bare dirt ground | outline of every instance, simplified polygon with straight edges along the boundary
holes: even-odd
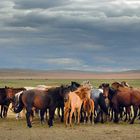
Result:
[[[126,72],[106,73],[102,72],[102,73],[97,72],[93,72],[75,71],[45,71],[41,71],[23,70],[18,70],[14,69],[12,70],[0,70],[0,79],[140,79],[140,71],[132,71]]]
[[[73,127],[65,127],[64,123],[60,123],[60,121],[59,120],[55,120],[54,125],[53,127],[49,128],[46,122],[43,126],[40,122],[39,118],[35,118],[33,123],[33,127],[31,128],[27,128],[25,118],[19,119],[21,120],[16,120],[14,114],[10,114],[7,119],[0,119],[0,140],[50,140],[140,140],[140,125],[138,120],[132,125],[129,124],[124,122],[120,122],[119,124],[114,124],[113,122],[109,122],[104,124],[93,124],[95,125],[87,124],[73,125]]]

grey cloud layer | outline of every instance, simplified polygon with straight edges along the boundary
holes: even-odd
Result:
[[[124,0],[80,0],[55,0],[57,1],[47,0],[48,1],[42,0],[39,1],[35,0],[10,0],[8,1],[2,1],[0,7],[0,28],[0,48],[3,48],[3,51],[7,51],[11,46],[13,51],[8,51],[13,58],[14,63],[16,66],[16,62],[14,59],[14,53],[18,50],[19,53],[22,52],[20,56],[21,61],[25,58],[24,67],[28,66],[28,62],[26,59],[32,56],[31,63],[34,59],[38,64],[30,65],[34,68],[38,65],[44,69],[51,68],[55,69],[59,69],[58,67],[69,69],[80,69],[80,66],[88,69],[86,70],[99,69],[107,70],[132,69],[139,69],[140,67],[136,61],[134,60],[138,60],[140,51],[139,46],[140,42],[139,38],[140,34],[140,1]],[[68,62],[66,63],[62,62],[61,64],[56,61],[56,59]],[[78,66],[77,63],[73,63],[73,66],[68,64],[72,64],[73,60],[76,62],[80,62]],[[6,63],[10,63],[11,59],[7,59]],[[7,46],[4,50],[3,46]],[[5,66],[3,63],[1,66]],[[2,55],[1,58],[5,56]],[[28,52],[27,50],[31,50]],[[11,65],[12,68],[12,62]]]

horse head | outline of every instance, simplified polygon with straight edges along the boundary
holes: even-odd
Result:
[[[92,89],[93,87],[89,80],[85,80],[87,81],[83,81],[81,85],[84,87],[86,87]]]
[[[114,90],[118,90],[119,87],[123,87],[121,83],[119,82],[115,82],[111,84],[111,86]]]
[[[81,86],[80,84],[74,81],[71,81],[71,83],[70,87],[71,91],[73,91],[77,89],[77,88]]]
[[[118,91],[127,91],[131,90],[131,87],[124,81],[120,82],[122,83],[116,82],[112,83],[111,87],[115,90]]]
[[[68,99],[68,95],[71,90],[71,87],[68,85],[63,86],[65,85],[61,85],[60,90],[60,95],[64,100],[65,103]]]
[[[122,85],[125,87],[130,87],[130,86],[126,81],[122,81],[121,84]]]
[[[6,94],[6,98],[11,101],[13,100],[15,93],[14,95],[13,87],[9,88],[11,87],[5,87]]]
[[[108,83],[102,83],[99,87],[103,89],[103,96],[106,98],[108,98],[109,93],[109,89],[110,87]]]
[[[75,92],[81,99],[90,98],[91,90],[91,88],[82,86],[80,86]]]

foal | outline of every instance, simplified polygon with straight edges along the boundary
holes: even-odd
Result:
[[[88,121],[89,122],[94,123],[93,119],[94,121],[94,101],[92,99],[88,98],[84,100],[83,103],[84,119],[84,123]]]
[[[68,124],[68,118],[69,116],[69,121],[71,127],[72,125],[72,117],[74,112],[75,122],[76,124],[76,121],[79,125],[80,121],[80,112],[83,101],[85,98],[89,98],[90,96],[90,89],[86,87],[80,86],[82,87],[80,87],[75,91],[69,93],[68,95],[68,99],[65,103],[65,115],[66,127]]]

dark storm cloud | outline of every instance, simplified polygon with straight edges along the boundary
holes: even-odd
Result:
[[[2,54],[0,55],[1,61],[1,67],[16,67],[48,69],[72,69],[95,70],[105,70],[109,71],[133,69],[139,69],[139,57],[140,50],[139,46],[140,42],[139,38],[140,34],[140,1],[124,0],[125,1],[117,0],[71,0],[67,1],[61,0],[51,1],[53,0],[43,0],[39,1],[35,0],[14,0],[6,1],[2,1],[0,12],[0,47],[2,52],[7,52],[8,56],[7,58]]]
[[[48,8],[61,6],[69,3],[69,0],[65,1],[67,0],[19,0],[21,1],[17,0],[12,0],[16,3],[15,4],[14,8],[23,9],[28,9],[39,8],[43,9],[41,8]]]

